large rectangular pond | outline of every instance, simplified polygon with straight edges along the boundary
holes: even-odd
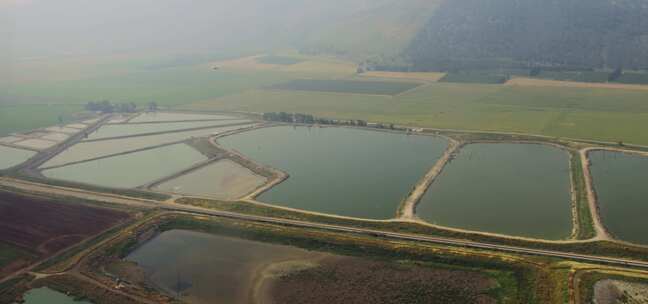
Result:
[[[224,159],[179,177],[163,183],[155,187],[155,190],[191,195],[208,196],[216,199],[229,200],[233,200],[253,191],[267,181],[266,178],[258,175],[246,168],[230,160]]]
[[[0,170],[9,168],[20,164],[24,162],[36,154],[36,152],[8,147],[0,145]]]
[[[187,122],[165,123],[135,124],[104,125],[95,132],[88,135],[87,140],[92,140],[115,137],[133,136],[143,134],[163,132],[208,127],[251,122],[248,120],[227,120],[225,121],[207,121]]]
[[[568,153],[558,148],[544,145],[528,144],[470,144],[461,149],[456,159],[447,165],[422,198],[417,207],[417,216],[431,223],[456,228],[520,236],[550,239],[569,238],[572,227],[571,212],[571,188]]]
[[[626,241],[648,244],[648,222],[646,216],[648,212],[648,157],[625,153],[601,151],[594,151],[589,153],[589,157],[591,164],[590,168],[594,187],[597,195],[599,208],[603,223],[612,234]]]
[[[175,296],[180,295],[181,300],[191,303],[218,303],[243,304],[252,303],[252,294],[255,286],[255,278],[259,276],[259,270],[270,264],[291,260],[309,260],[319,255],[292,247],[256,242],[182,230],[171,230],[163,233],[144,245],[128,256],[127,260],[133,261],[143,268],[154,284],[171,295]]]
[[[182,230],[170,230],[162,233],[127,256],[125,264],[135,263],[144,269],[145,276],[156,287],[186,303],[195,304],[225,303],[230,304],[275,303],[435,303],[439,298],[451,303],[497,303],[496,299],[490,297],[497,292],[490,289],[496,285],[493,279],[479,272],[453,269],[428,267],[413,263],[399,263],[386,260],[375,260],[367,258],[341,256],[315,251],[306,251],[299,248]],[[120,271],[113,263],[114,274],[120,277],[141,271]]]
[[[34,289],[28,291],[24,296],[24,304],[92,304],[91,302],[85,301],[77,301],[73,298],[66,295],[50,289],[45,287],[42,288]]]
[[[67,149],[46,162],[42,167],[44,168],[58,166],[73,162],[81,161],[121,153],[139,150],[146,148],[180,141],[195,137],[200,137],[218,134],[247,127],[251,125],[242,125],[238,126],[221,127],[182,132],[119,139],[106,140],[90,142],[81,142]]]
[[[42,171],[46,177],[115,188],[130,188],[140,186],[182,170],[208,158],[186,144],[177,144],[158,148],[96,160]]]
[[[447,140],[439,137],[409,135],[348,128],[329,127],[325,128],[281,126],[256,130],[223,138],[218,141],[226,148],[235,150],[261,163],[287,172],[290,176],[287,180],[267,191],[257,198],[261,201],[278,205],[337,215],[376,219],[386,219],[394,217],[400,201],[406,197],[411,189],[417,182],[438,160],[447,146]]]

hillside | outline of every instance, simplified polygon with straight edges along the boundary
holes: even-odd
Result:
[[[330,20],[321,23],[304,33],[297,44],[303,52],[314,54],[320,53],[331,54],[361,60],[374,57],[391,57],[399,54],[406,48],[432,15],[439,5],[440,0],[384,0],[382,1],[375,1],[362,9],[358,8],[349,15],[337,14],[337,20]]]
[[[455,0],[443,2],[409,46],[405,53],[417,69],[428,70],[448,69],[535,66],[558,66],[570,68],[611,68],[638,69],[648,68],[648,2],[644,0]]]

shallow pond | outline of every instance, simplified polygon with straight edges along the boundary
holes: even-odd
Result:
[[[85,301],[76,301],[71,297],[53,290],[46,288],[40,288],[36,289],[33,289],[27,292],[24,297],[24,304],[92,304],[91,302]]]
[[[551,239],[559,239],[569,237],[572,229],[571,210],[571,186],[569,168],[569,154],[561,149],[549,146],[530,144],[470,144],[461,149],[456,159],[447,165],[422,198],[417,207],[417,216],[434,224],[457,228],[512,235]]]
[[[9,168],[20,164],[24,162],[36,154],[36,153],[32,151],[13,148],[0,145],[0,170]]]
[[[157,135],[144,136],[121,139],[105,140],[90,142],[81,142],[67,149],[54,157],[42,166],[44,168],[62,165],[72,162],[81,161],[106,156],[143,149],[149,147],[171,143],[180,141],[194,137],[201,137],[216,134],[247,127],[251,125],[243,125],[239,126],[220,127],[183,132],[170,133]]]
[[[46,177],[116,188],[130,188],[140,186],[184,169],[206,159],[202,154],[185,144],[178,144],[122,155],[76,164],[42,171]]]
[[[624,240],[637,243],[648,244],[648,222],[646,218],[648,211],[648,157],[623,153],[602,151],[594,151],[588,154],[591,162],[591,171],[594,187],[597,194],[599,207],[603,223],[612,234]]]
[[[162,132],[174,131],[188,129],[200,128],[241,123],[249,123],[249,120],[227,120],[225,121],[206,121],[188,122],[166,123],[134,124],[104,125],[95,132],[89,135],[87,139],[92,140],[107,138],[127,136],[134,136],[144,134]]]
[[[163,183],[155,187],[155,190],[192,195],[208,196],[217,199],[231,200],[239,198],[244,195],[251,192],[266,182],[266,178],[258,175],[246,168],[230,160],[224,159],[169,181]]]
[[[129,121],[131,123],[150,122],[173,121],[205,120],[229,119],[236,118],[231,116],[221,115],[196,114],[182,113],[155,112],[154,112],[146,112],[138,115],[134,118]]]
[[[190,303],[251,303],[251,297],[256,286],[255,279],[259,277],[263,268],[275,263],[290,261],[307,261],[323,255],[319,253],[312,253],[293,247],[264,243],[181,230],[172,230],[161,234],[138,249],[128,256],[127,260],[134,261],[144,268],[153,283],[171,295],[180,297]]]
[[[285,171],[290,175],[288,179],[257,198],[261,201],[283,206],[339,215],[377,219],[394,218],[398,206],[416,183],[438,160],[447,146],[447,140],[437,137],[409,135],[348,128],[329,127],[325,128],[281,126],[256,130],[219,139],[220,143],[226,148],[236,150],[260,163]]]

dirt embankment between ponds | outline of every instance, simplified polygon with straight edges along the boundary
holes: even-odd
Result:
[[[590,165],[591,167],[591,162],[589,158],[589,153],[597,151],[603,151],[624,153],[648,157],[648,152],[611,147],[590,147],[580,150],[583,173],[585,179],[588,201],[597,235],[595,239],[602,240],[611,240],[615,238],[607,230],[603,222],[600,210],[600,206],[594,185]]]
[[[447,148],[441,157],[436,163],[414,187],[405,200],[401,204],[397,213],[397,218],[404,220],[416,220],[415,209],[420,200],[426,192],[429,187],[440,174],[448,163],[454,158],[457,152],[464,144],[464,143],[450,138],[448,147]]]

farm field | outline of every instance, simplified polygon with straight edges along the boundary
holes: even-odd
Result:
[[[302,91],[310,91],[336,93],[360,94],[375,95],[396,95],[415,88],[420,85],[419,83],[407,82],[366,81],[352,80],[346,80],[340,79],[336,80],[314,79],[298,79],[289,82],[275,85],[270,88],[277,90]]]
[[[183,107],[194,109],[266,112],[288,112],[307,113],[322,117],[345,119],[361,119],[369,121],[393,123],[405,125],[437,128],[527,133],[550,136],[609,141],[648,145],[648,132],[635,132],[648,126],[648,90],[569,87],[494,85],[449,83],[431,83],[395,97],[346,94],[338,94],[333,98],[328,94],[316,92],[277,90],[254,90],[195,103]]]
[[[454,72],[448,73],[438,81],[442,82],[465,83],[492,84],[501,84],[506,82],[507,78],[505,75],[496,73],[475,71],[468,71],[464,72]]]
[[[604,226],[614,235],[622,240],[644,244],[648,244],[648,236],[645,232],[648,228],[648,224],[645,219],[645,215],[648,211],[648,190],[645,182],[648,178],[648,157],[615,152],[593,151],[588,154],[591,162],[591,171],[594,187],[597,195],[600,213]]]
[[[36,154],[36,152],[8,147],[0,145],[0,170],[6,169],[20,164],[27,160]]]
[[[400,79],[404,79],[424,81],[436,82],[445,76],[445,73],[435,72],[397,72],[375,71],[368,71],[359,75],[360,77],[377,78]]]
[[[251,192],[266,182],[266,178],[255,174],[248,169],[230,160],[224,159],[204,167],[163,183],[155,187],[154,190],[158,191],[178,193],[189,195],[194,195],[205,196],[217,199],[228,200],[233,200]]]
[[[4,104],[0,101],[0,137],[16,132],[21,132],[54,125],[59,123],[59,115],[66,121],[73,119],[74,114],[84,110],[81,105],[68,104],[70,105],[54,105],[38,104],[34,105],[26,104]]]
[[[449,163],[423,196],[416,209],[417,216],[431,223],[455,228],[545,239],[564,239],[570,236],[572,226],[571,213],[569,158],[567,153],[555,147],[531,144],[470,144],[461,149],[456,159]]]
[[[117,211],[63,203],[13,194],[6,192],[0,192],[0,241],[32,252],[40,256],[45,257],[102,231],[128,218],[128,214]]]
[[[372,303],[395,303],[399,298],[413,294],[427,301],[442,299],[448,303],[496,303],[487,292],[497,284],[486,275],[477,272],[428,267],[414,264],[404,265],[388,261],[346,257],[281,245],[219,236],[183,230],[173,230],[164,232],[129,255],[126,259],[135,262],[145,270],[146,274],[158,287],[171,294],[179,294],[182,300],[192,304],[221,302],[226,303],[250,303],[252,298],[260,299],[264,303],[332,303],[361,303],[368,299]],[[295,284],[298,279],[304,283]]]
[[[607,82],[610,72],[600,71],[546,71],[542,70],[536,77],[538,78],[554,80],[566,81],[587,82],[602,83]]]
[[[17,270],[27,265],[37,258],[35,254],[31,253],[24,249],[11,245],[0,242],[0,278]]]
[[[400,202],[414,185],[435,163],[444,151],[448,143],[444,138],[410,135],[336,127],[318,128],[282,126],[255,130],[221,138],[217,142],[227,149],[237,151],[257,162],[287,172],[290,178],[257,197],[261,201],[283,206],[338,215],[377,219],[387,219],[395,216],[397,207]]]
[[[67,149],[46,162],[41,168],[45,168],[59,166],[73,162],[84,161],[96,158],[135,151],[161,145],[173,143],[189,139],[193,137],[200,137],[214,134],[218,134],[251,126],[252,125],[241,125],[237,126],[220,127],[181,132],[170,133],[121,139],[111,139],[89,142],[81,142]]]
[[[224,66],[218,71],[213,70],[212,64],[184,65],[161,69],[143,70],[140,62],[121,59],[117,63],[124,71],[119,76],[108,73],[85,79],[54,80],[44,79],[37,82],[28,82],[13,86],[5,93],[22,99],[29,98],[70,105],[57,107],[82,110],[79,104],[99,98],[130,101],[143,104],[155,99],[159,104],[184,108],[262,112],[297,112],[342,119],[360,119],[427,127],[531,133],[551,136],[623,142],[648,145],[648,134],[634,130],[647,128],[648,114],[644,107],[648,92],[647,86],[625,85],[618,83],[579,83],[532,79],[533,85],[491,85],[460,83],[432,83],[396,96],[368,96],[339,93],[333,98],[328,94],[312,91],[268,90],[262,89],[275,85],[288,83],[293,80],[308,78],[346,80],[355,78],[355,69],[352,64],[343,64],[315,57],[281,69],[240,68],[236,65]],[[28,122],[39,116],[20,115],[29,112],[20,110],[7,117],[12,123],[0,118],[0,126],[6,122],[11,128],[4,133],[56,124],[58,117],[47,110],[40,110],[49,122],[40,124]]]
[[[137,187],[182,170],[208,158],[186,144],[176,144],[158,148],[116,156],[45,170],[41,173],[49,178],[64,180],[115,188],[130,188]]]
[[[95,132],[89,135],[86,140],[107,139],[105,138],[119,137],[134,136],[151,133],[178,131],[190,129],[213,127],[232,124],[249,123],[252,121],[246,120],[225,120],[221,121],[209,121],[187,122],[158,123],[138,124],[130,124],[104,125]]]

